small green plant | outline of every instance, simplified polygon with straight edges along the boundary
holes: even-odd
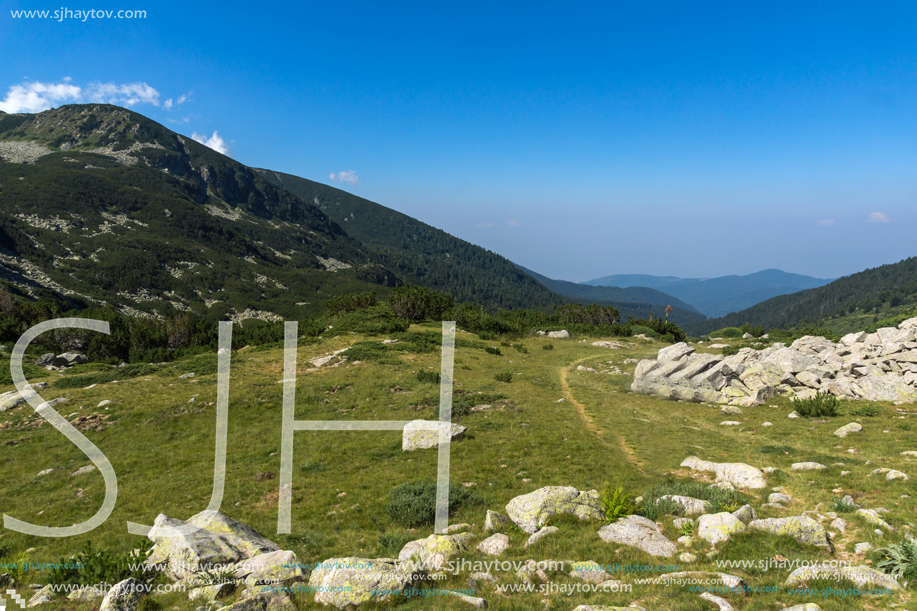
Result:
[[[606,481],[603,486],[600,496],[604,509],[606,517],[611,524],[621,518],[634,514],[637,510],[637,506],[634,502],[634,497],[626,491],[623,485],[614,485]]]
[[[516,350],[521,353],[528,353],[528,349],[527,348],[524,344],[520,343],[513,343],[512,346]]]
[[[636,513],[655,522],[664,515],[680,515],[684,512],[682,506],[670,499],[655,499],[649,502],[645,496]]]
[[[501,356],[502,354],[499,348],[494,346],[488,346],[484,349],[486,353]]]
[[[553,344],[552,344],[548,343],[550,344],[545,344],[542,346],[543,350],[553,350],[554,348]]]
[[[139,549],[125,554],[114,553],[92,547],[91,541],[74,557],[61,560],[56,567],[50,568],[49,583],[80,585],[78,584],[116,583],[132,577],[147,584],[156,578],[157,572],[143,565],[144,561],[148,558],[152,550],[152,543],[144,538],[138,543]]]
[[[421,481],[399,485],[391,491],[388,509],[389,516],[395,523],[408,528],[424,525],[433,524],[435,519],[436,497],[437,485],[435,481]],[[463,487],[450,484],[449,491],[449,508],[450,514],[464,506],[474,506],[483,504],[483,499],[478,495],[472,493]]]
[[[383,557],[397,557],[401,549],[411,540],[406,535],[395,533],[381,533],[378,537],[378,543]]]
[[[839,497],[835,497],[829,505],[832,511],[839,513],[852,513],[858,508],[856,504]]]
[[[917,577],[917,540],[911,539],[904,539],[903,541],[876,550],[873,556],[876,561],[876,568],[894,577],[899,581],[914,581]]]
[[[808,399],[797,399],[794,403],[795,410],[801,417],[833,417],[838,416],[839,401],[837,397],[825,392],[820,392],[815,396]]]
[[[441,377],[441,373],[430,371],[422,370],[417,372],[416,376],[418,381],[422,383],[432,383],[436,384],[440,383]]]
[[[851,412],[851,415],[859,417],[873,417],[879,415],[881,411],[880,409],[874,406],[861,406]]]
[[[4,570],[17,584],[21,583],[30,570],[27,566],[29,563],[28,555],[24,552],[22,552],[16,556],[10,564],[9,562]]]
[[[493,376],[495,381],[498,381],[508,383],[512,382],[513,373],[508,372],[498,373]]]
[[[691,522],[687,522],[681,525],[680,532],[680,536],[691,536],[693,532],[693,525]]]

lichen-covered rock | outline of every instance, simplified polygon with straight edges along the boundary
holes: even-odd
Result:
[[[525,544],[525,547],[529,547],[535,544],[543,538],[559,531],[558,527],[550,526],[545,526],[529,537]]]
[[[885,521],[881,517],[875,510],[862,508],[856,511],[856,515],[861,517],[871,526],[878,527],[890,531],[894,531],[894,528]]]
[[[254,597],[245,598],[229,606],[217,607],[222,611],[267,611],[268,603],[266,598],[262,596],[252,596]]]
[[[593,561],[586,561],[584,562],[573,562],[570,566],[570,575],[585,582],[590,583],[599,584],[607,581],[612,578],[610,574],[605,571],[599,564]]]
[[[815,603],[806,603],[802,604],[796,605],[787,608],[783,611],[821,611],[821,607]]]
[[[101,604],[99,611],[134,611],[138,607],[140,603],[149,593],[149,586],[137,579],[133,578],[128,578],[113,586],[105,596]]]
[[[415,561],[425,570],[433,569],[440,570],[450,557],[470,551],[470,542],[476,537],[470,533],[460,533],[462,534],[448,535],[432,534],[426,538],[412,541],[405,545],[399,554],[399,561]]]
[[[477,547],[478,550],[488,555],[495,556],[501,555],[505,550],[509,548],[510,543],[508,535],[497,533],[483,540]]]
[[[734,516],[743,522],[747,524],[754,520],[758,520],[758,515],[754,508],[750,505],[746,504],[734,512],[733,513]]]
[[[486,514],[485,523],[485,531],[490,532],[494,532],[502,530],[511,523],[510,519],[504,515],[494,511],[488,510]]]
[[[459,438],[467,431],[466,427],[453,423],[445,423],[437,421],[415,420],[404,426],[402,440],[402,451],[411,451],[422,449],[435,448],[439,446],[440,429],[448,427],[451,442]]]
[[[513,498],[506,506],[507,513],[510,519],[526,533],[533,534],[546,524],[553,515],[573,515],[582,520],[605,520],[604,508],[597,493],[593,491],[583,492],[571,487],[545,487],[530,493]]]
[[[700,598],[716,607],[718,611],[735,611],[734,607],[727,601],[721,597],[714,595],[709,592],[703,592],[700,596]]]
[[[74,591],[67,595],[67,598],[71,600],[85,601],[89,601],[104,597],[107,593],[93,586],[88,586],[75,591]]]
[[[702,539],[713,545],[729,540],[732,534],[745,532],[747,529],[746,524],[731,513],[723,512],[722,513],[701,515],[698,521],[698,536]]]
[[[27,606],[29,608],[41,605],[51,601],[58,595],[52,588],[51,585],[46,585],[37,591],[28,601]]]
[[[576,607],[573,611],[646,611],[646,609],[642,607],[628,606],[630,607],[624,607],[601,605],[594,605],[584,604]]]
[[[241,552],[248,558],[267,553],[280,551],[279,545],[267,539],[256,530],[217,511],[210,511],[206,510],[189,518],[188,523],[223,537],[235,548]]]
[[[288,585],[295,582],[308,580],[309,575],[303,570],[303,566],[294,552],[290,551],[277,551],[258,555],[238,563],[233,567],[235,577],[248,585],[265,584],[281,584]]]
[[[203,570],[208,570],[240,561],[245,557],[243,553],[231,545],[226,538],[182,521],[161,514],[155,519],[153,527],[147,537],[155,543],[151,554],[145,563],[149,566],[159,566],[166,574],[174,579],[181,579]]]
[[[597,532],[605,543],[618,543],[638,548],[651,555],[656,556],[670,557],[676,553],[677,545],[666,537],[655,523],[641,516],[631,515],[603,527]]]
[[[747,525],[749,530],[781,535],[789,535],[801,544],[834,549],[823,526],[813,519],[807,516],[792,516],[783,518],[756,519]]]
[[[189,591],[188,596],[189,600],[200,600],[206,602],[217,600],[231,595],[235,590],[235,583],[223,583],[195,588]]]
[[[391,559],[369,559],[349,557],[327,559],[312,570],[309,582],[310,589],[316,592],[315,601],[320,604],[334,606],[340,609],[350,606],[357,606],[367,603],[380,603],[401,598],[399,592],[411,587],[415,573],[405,569],[401,563]]]
[[[711,471],[715,473],[717,480],[728,482],[737,488],[760,489],[767,485],[762,471],[750,465],[743,463],[718,463],[702,460],[695,456],[691,456],[682,461],[681,466],[700,471]]]
[[[829,564],[799,567],[789,575],[784,583],[785,587],[796,587],[809,581],[822,579],[836,581],[843,578],[849,579],[859,588],[866,586],[896,590],[900,590],[901,586],[892,576],[865,566],[859,566],[853,567],[847,566],[840,568]]]

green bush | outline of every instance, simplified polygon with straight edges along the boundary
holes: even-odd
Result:
[[[438,372],[423,370],[419,370],[416,375],[418,381],[422,383],[428,383],[439,384],[441,380],[441,374]]]
[[[398,317],[388,308],[384,306],[376,306],[339,314],[329,319],[323,330],[325,335],[342,335],[350,332],[365,335],[385,335],[407,331],[410,325],[409,321]],[[331,325],[331,329],[326,328]]]
[[[545,344],[542,346],[543,350],[553,350],[554,348],[553,344],[552,344],[548,343],[550,344]]]
[[[749,497],[739,491],[712,487],[696,481],[670,480],[651,488],[643,494],[640,514],[650,519],[655,519],[662,515],[680,515],[681,507],[670,500],[660,498],[667,495],[684,496],[709,501],[712,506],[711,514],[726,511],[732,512],[750,501]]]
[[[496,356],[501,356],[502,354],[499,348],[494,346],[488,346],[483,350],[489,354],[498,355]]]
[[[391,491],[388,509],[388,513],[393,522],[402,526],[409,528],[433,524],[435,520],[436,496],[437,485],[435,481],[421,481],[399,485]],[[478,495],[472,493],[463,487],[453,484],[449,484],[449,514],[465,506],[475,506],[483,504],[484,500]]]
[[[794,409],[801,417],[833,417],[838,416],[839,400],[837,397],[825,392],[820,392],[814,397],[807,399],[797,399],[794,403]]]
[[[612,523],[623,517],[634,514],[637,510],[633,495],[626,492],[623,485],[614,485],[606,481],[601,491],[600,496],[608,523]]]
[[[146,540],[139,540],[138,550],[123,554],[112,553],[101,549],[94,549],[90,540],[86,545],[75,557],[60,560],[57,566],[50,569],[49,582],[55,584],[66,584],[79,585],[105,583],[114,584],[132,577],[148,584],[155,578],[158,572],[141,566],[151,553],[152,543]]]
[[[389,306],[396,316],[409,321],[442,320],[444,313],[453,308],[453,300],[451,296],[432,291],[425,287],[405,285],[394,289],[389,297]]]
[[[494,380],[497,381],[508,383],[512,382],[513,374],[509,372],[498,373],[494,374]]]
[[[851,513],[858,509],[857,504],[846,501],[841,497],[837,497],[832,500],[829,506],[832,511],[839,513]]]
[[[376,306],[377,301],[375,291],[346,295],[333,299],[326,304],[326,310],[332,313],[347,312],[353,312],[365,308]]]
[[[713,332],[709,334],[712,337],[716,337],[734,339],[741,338],[745,332],[741,329],[736,327],[727,327]]]
[[[524,344],[520,343],[513,343],[512,346],[516,350],[521,353],[528,353],[528,349],[527,348]]]
[[[876,568],[895,577],[896,581],[906,581],[913,582],[917,577],[917,540],[911,539],[904,539],[903,541],[879,549],[872,555],[876,561]]]
[[[872,406],[862,406],[852,411],[851,415],[859,417],[873,417],[879,415],[881,411],[879,408]]]

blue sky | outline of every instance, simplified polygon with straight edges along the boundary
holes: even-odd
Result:
[[[247,165],[276,169],[334,185],[406,213],[552,277],[580,281],[620,272],[707,278],[774,268],[821,277],[836,277],[916,255],[917,202],[917,5],[907,2],[859,3],[618,3],[379,3],[201,4],[137,0],[68,3],[0,2],[0,110],[29,111],[75,101],[105,100],[126,105],[184,134],[195,135]],[[11,10],[147,10],[146,19],[16,19]]]

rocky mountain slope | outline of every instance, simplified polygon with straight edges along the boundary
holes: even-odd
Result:
[[[315,206],[274,185],[249,168],[129,110],[109,105],[70,105],[38,114],[0,115],[0,279],[19,293],[35,296],[51,291],[67,297],[75,305],[110,305],[129,314],[167,315],[186,310],[219,317],[263,317],[275,319],[317,311],[327,299],[345,292],[401,283],[396,276],[379,263],[379,258]]]

